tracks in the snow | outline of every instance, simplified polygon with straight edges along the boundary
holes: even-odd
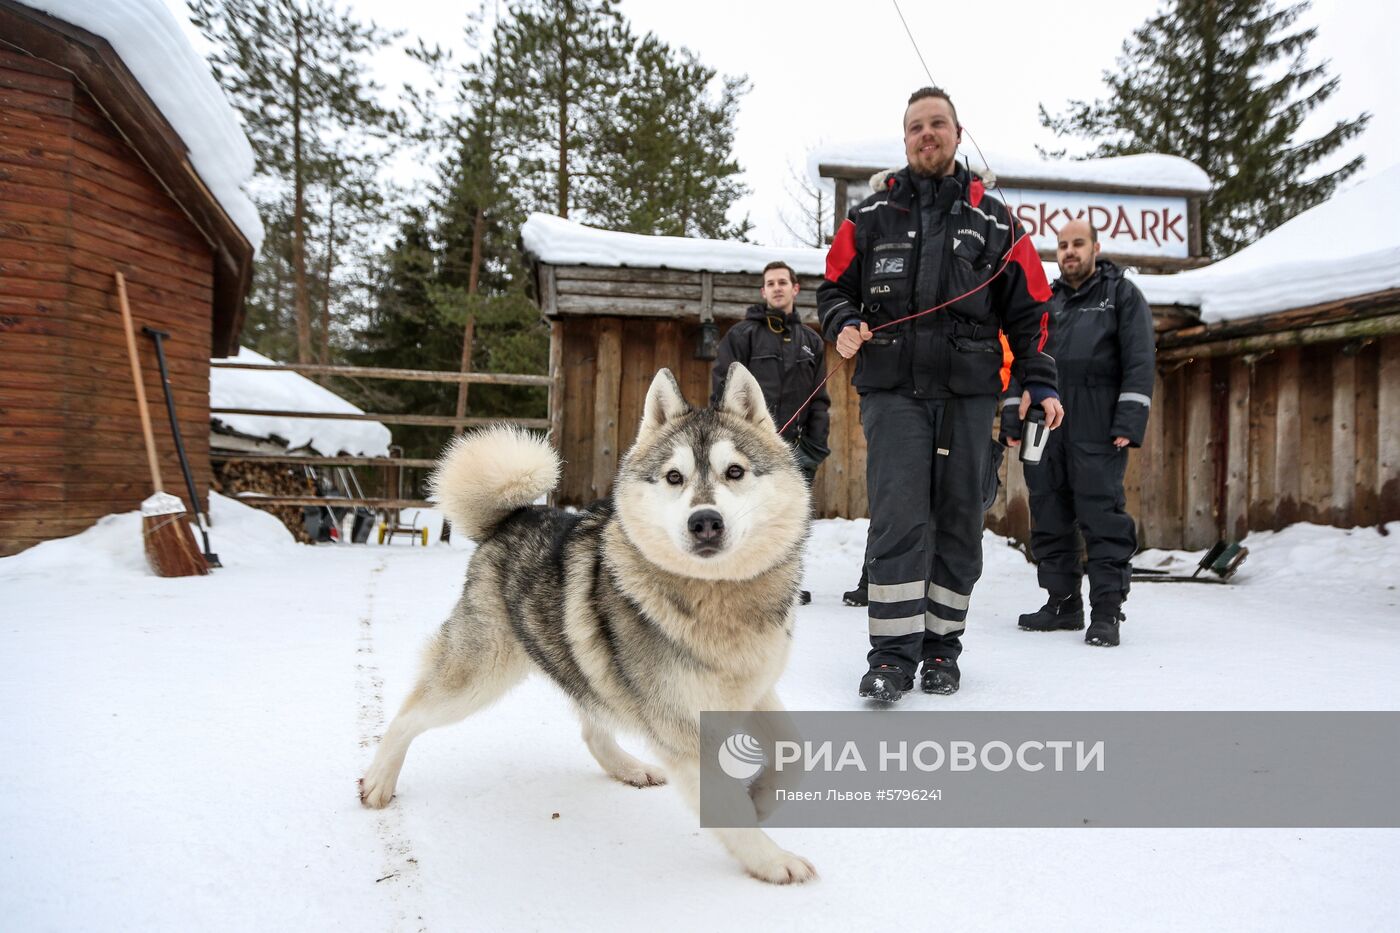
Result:
[[[426,930],[419,908],[422,899],[417,859],[400,810],[395,803],[381,810],[363,812],[374,821],[383,856],[380,869],[370,881],[389,895],[398,910],[398,919],[394,926],[396,930]],[[384,681],[375,656],[374,617],[377,583],[388,562],[381,558],[372,570],[366,589],[363,609],[358,622],[355,660],[358,737],[362,770],[367,768],[386,723]]]

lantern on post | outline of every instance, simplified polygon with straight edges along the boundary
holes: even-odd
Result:
[[[719,328],[713,317],[713,275],[709,272],[702,272],[702,294],[700,314],[700,329],[694,356],[698,360],[714,361],[717,357],[718,345],[720,337]]]

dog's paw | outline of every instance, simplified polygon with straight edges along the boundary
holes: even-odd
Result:
[[[664,770],[657,766],[636,761],[625,766],[618,768],[609,773],[612,777],[622,783],[635,787],[641,788],[666,785],[667,779]]]
[[[358,783],[360,800],[365,806],[375,809],[380,809],[386,806],[392,799],[394,795],[394,788],[386,782],[377,781],[367,776],[359,779]]]
[[[776,857],[756,865],[749,866],[748,870],[751,875],[759,880],[774,884],[799,884],[818,878],[815,867],[806,859],[788,851],[780,851]]]

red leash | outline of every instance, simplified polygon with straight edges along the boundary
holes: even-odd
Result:
[[[985,281],[967,292],[933,307],[910,315],[887,322],[871,329],[871,333],[935,312],[975,294],[985,288],[1001,274],[1010,263],[1012,253],[1019,242],[1027,237],[1028,233],[1023,232],[1021,236],[1013,240],[997,270]],[[829,379],[842,369],[849,359],[842,356],[840,364],[829,371],[825,377],[778,432],[781,435],[791,426],[821,390]]]

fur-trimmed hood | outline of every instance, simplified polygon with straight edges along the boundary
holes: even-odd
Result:
[[[869,182],[872,191],[878,191],[887,185],[890,178],[904,167],[896,167],[879,171],[871,176]],[[987,168],[976,170],[966,167],[970,177],[980,178],[986,187],[990,188],[996,185],[996,174]]]

